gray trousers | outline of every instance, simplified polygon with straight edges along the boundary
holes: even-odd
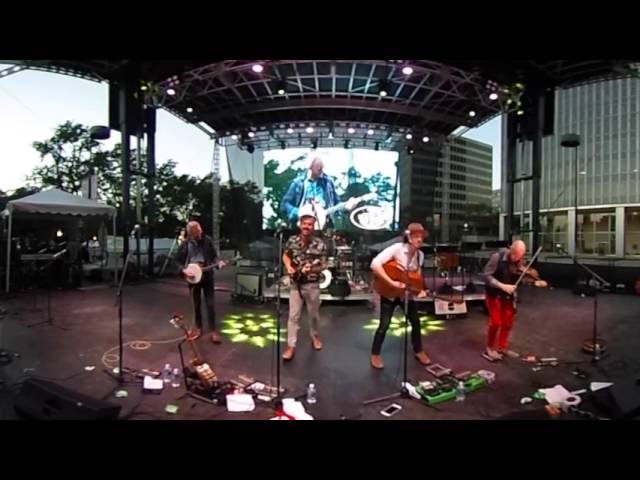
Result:
[[[297,332],[299,328],[299,321],[301,316],[303,304],[306,303],[309,320],[310,332],[312,338],[318,334],[319,311],[321,302],[320,299],[320,289],[318,283],[307,283],[300,285],[300,292],[295,282],[290,287],[288,329],[288,337],[287,342],[289,347],[295,348],[297,339]]]

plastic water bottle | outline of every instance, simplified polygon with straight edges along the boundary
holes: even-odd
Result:
[[[174,368],[172,377],[171,381],[171,385],[173,388],[177,388],[181,386],[180,379],[180,371],[178,368]]]
[[[169,363],[166,363],[163,370],[162,378],[164,383],[167,384],[171,382],[172,371]]]
[[[308,404],[316,404],[317,402],[317,391],[315,385],[316,384],[310,383],[307,390],[307,396],[306,400]]]
[[[465,400],[466,394],[466,389],[463,381],[459,381],[456,390],[456,402],[460,402]]]

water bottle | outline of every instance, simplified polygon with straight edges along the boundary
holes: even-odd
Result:
[[[460,402],[465,400],[466,393],[466,389],[463,381],[459,381],[456,390],[456,402]]]
[[[166,363],[163,370],[162,378],[164,383],[167,384],[171,382],[171,378],[172,372],[171,367],[169,363]]]
[[[171,383],[172,388],[176,388],[180,387],[180,371],[178,368],[174,368]]]
[[[310,383],[307,390],[307,398],[306,400],[308,404],[316,404],[317,402],[317,391],[315,385],[312,383]]]

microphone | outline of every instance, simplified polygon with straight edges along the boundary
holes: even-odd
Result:
[[[130,236],[135,236],[140,230],[140,226],[139,224],[135,224],[131,232]]]
[[[274,235],[274,237],[278,237],[278,236],[282,235],[287,228],[287,224],[283,222],[276,228]]]

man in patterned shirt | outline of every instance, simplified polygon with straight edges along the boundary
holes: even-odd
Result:
[[[300,318],[303,304],[306,303],[309,320],[312,346],[316,350],[320,350],[322,345],[318,332],[318,327],[320,303],[320,289],[319,285],[320,273],[327,267],[327,248],[325,242],[320,238],[313,235],[316,218],[310,205],[305,205],[300,209],[299,214],[300,219],[298,223],[301,231],[300,235],[290,237],[285,247],[282,260],[287,272],[291,277],[291,281],[289,301],[289,310],[287,347],[282,358],[287,361],[293,358],[295,351]]]

